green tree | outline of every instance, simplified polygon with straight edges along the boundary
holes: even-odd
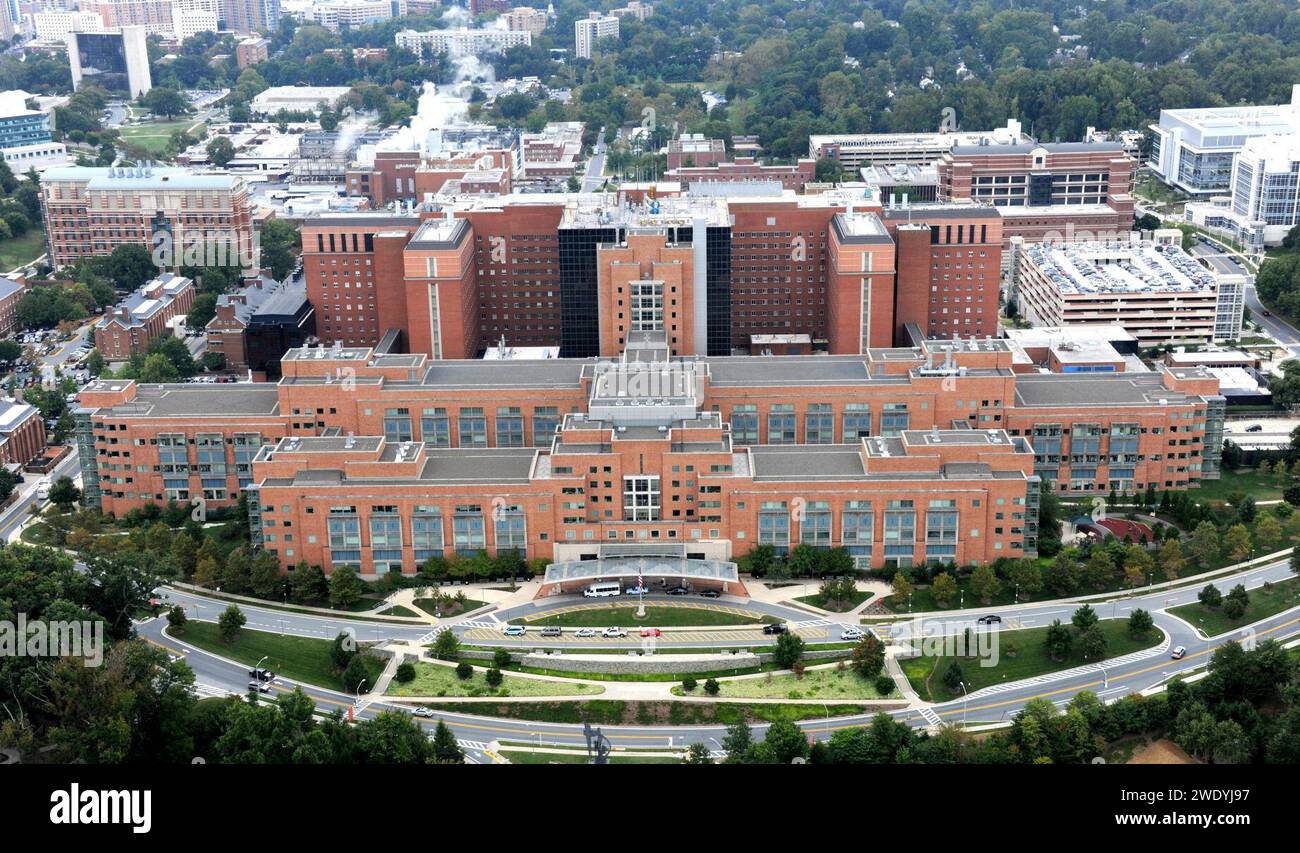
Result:
[[[81,490],[77,488],[71,479],[66,476],[60,476],[51,486],[49,490],[49,500],[63,512],[70,511],[72,505],[81,499]]]
[[[169,609],[166,617],[171,632],[178,635],[183,633],[187,620],[187,616],[184,609],[181,605],[175,605]]]
[[[1084,660],[1098,660],[1104,657],[1107,645],[1107,637],[1098,624],[1093,624],[1081,632],[1079,639],[1079,647]]]
[[[985,564],[976,568],[972,574],[970,583],[973,594],[985,605],[990,604],[999,593],[1001,589],[1001,585],[994,572],[992,566]]]
[[[433,750],[436,762],[440,764],[464,764],[464,758],[463,751],[454,735],[444,721],[439,720],[435,729],[433,741]]]
[[[434,657],[443,660],[456,660],[459,656],[460,643],[453,631],[444,628],[436,635],[432,653]]]
[[[1191,555],[1203,569],[1208,568],[1217,558],[1221,549],[1218,531],[1211,521],[1201,521],[1193,531],[1188,544],[1189,551]]]
[[[351,566],[344,565],[335,568],[329,578],[329,594],[331,607],[338,609],[350,609],[356,606],[361,600],[364,589],[364,584]]]
[[[1096,624],[1099,620],[1097,614],[1089,604],[1083,604],[1073,612],[1071,620],[1073,625],[1080,631],[1084,631]]]
[[[1044,639],[1044,645],[1051,657],[1058,661],[1063,660],[1069,656],[1073,643],[1073,636],[1069,628],[1063,625],[1057,618],[1048,627]]]
[[[1161,546],[1158,555],[1158,562],[1166,580],[1177,580],[1186,562],[1182,552],[1181,544],[1175,539],[1165,539]]]
[[[238,638],[240,631],[247,621],[245,616],[237,605],[230,604],[218,619],[219,634],[222,641],[227,644],[231,644]]]
[[[686,764],[700,765],[701,764],[710,764],[715,763],[706,744],[699,742],[695,742],[689,747],[685,761]]]
[[[851,659],[854,671],[865,679],[872,679],[879,675],[884,668],[885,660],[884,648],[878,639],[872,634],[867,634],[853,648]]]
[[[206,147],[206,152],[211,163],[219,168],[224,168],[236,155],[235,147],[228,137],[220,136],[209,141]]]
[[[123,243],[115,247],[109,256],[106,266],[106,272],[116,288],[125,291],[135,290],[158,275],[159,269],[154,263],[148,249],[143,244]]]
[[[931,593],[935,601],[946,609],[958,595],[958,585],[952,575],[946,572],[941,572],[934,577],[931,584]]]
[[[1140,608],[1133,610],[1128,619],[1127,625],[1130,635],[1136,638],[1141,638],[1147,636],[1154,626],[1154,622],[1149,612]]]
[[[804,649],[804,640],[792,631],[788,631],[778,636],[773,652],[773,660],[780,669],[790,669],[801,659]]]

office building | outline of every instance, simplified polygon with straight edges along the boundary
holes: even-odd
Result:
[[[112,94],[133,99],[144,95],[152,88],[145,28],[138,26],[126,26],[117,31],[88,33],[70,32],[67,36],[67,49],[74,88],[79,88],[84,81],[91,82]]]
[[[1034,141],[1023,133],[1020,122],[1010,118],[1005,127],[989,131],[941,131],[925,133],[835,134],[813,135],[809,137],[809,156],[815,160],[824,157],[832,158],[846,170],[853,172],[866,166],[925,165],[934,163],[955,146],[975,146],[983,144],[996,146],[1026,144]]]
[[[163,273],[126,297],[123,301],[109,309],[94,327],[95,347],[107,361],[123,361],[137,354],[143,354],[154,339],[172,333],[171,324],[188,313],[196,296],[196,289],[191,279],[171,273]]]

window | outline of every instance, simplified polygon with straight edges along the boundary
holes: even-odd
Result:
[[[498,407],[496,415],[496,444],[500,447],[524,447],[524,430],[522,410],[518,407]]]
[[[848,403],[845,408],[842,418],[843,426],[842,430],[844,443],[854,443],[860,439],[871,435],[871,412],[869,404],[859,403]]]
[[[771,501],[761,503],[759,515],[759,544],[771,545],[778,554],[786,554],[789,549],[790,521],[788,505],[785,501]]]
[[[847,501],[841,515],[842,534],[841,539],[843,545],[854,558],[859,567],[869,566],[872,550],[874,518],[871,501]]]
[[[449,418],[445,408],[425,408],[422,415],[421,428],[423,441],[435,447],[450,447],[450,435]]]
[[[926,516],[926,563],[955,561],[958,536],[959,513],[954,500],[937,499],[929,501],[929,506]]]
[[[630,299],[630,331],[635,332],[660,331],[664,329],[663,281],[634,281],[629,283]]]
[[[907,567],[911,565],[914,552],[916,514],[912,500],[891,500],[886,505],[883,534],[886,564],[890,567]]]
[[[511,550],[518,551],[522,556],[527,550],[526,519],[522,508],[516,504],[494,508],[494,532],[496,548],[498,553]]]
[[[402,556],[402,540],[401,519],[394,509],[382,510],[374,508],[369,522],[372,556],[375,561],[400,561]]]
[[[412,542],[415,559],[421,563],[430,558],[443,556],[444,545],[441,512],[437,506],[417,506],[412,517]]]
[[[474,552],[486,548],[484,521],[480,505],[458,505],[453,516],[453,544],[456,552]]]
[[[768,444],[793,444],[796,440],[796,416],[793,404],[773,404],[768,416]]]
[[[160,472],[165,474],[170,473],[188,473],[189,469],[188,459],[187,440],[185,434],[159,434],[157,441],[159,458]]]
[[[829,503],[822,501],[813,501],[806,504],[801,524],[801,542],[816,548],[830,548],[832,543],[832,516]]]
[[[487,428],[486,419],[483,409],[479,407],[468,407],[459,409],[459,447],[487,447]]]
[[[754,445],[760,442],[757,406],[750,404],[742,404],[734,407],[731,416],[731,423],[733,443],[737,445]]]
[[[834,419],[832,405],[823,403],[808,404],[805,420],[805,443],[810,444],[829,444],[834,443]]]
[[[623,503],[625,521],[658,521],[660,517],[661,497],[659,476],[624,476]]]
[[[360,519],[355,516],[355,507],[332,507],[327,522],[328,541],[332,560],[335,564],[344,563],[359,563],[361,555]]]
[[[554,434],[560,423],[560,415],[557,407],[535,407],[533,414],[533,446],[542,447],[551,446]]]
[[[232,438],[235,468],[240,488],[245,488],[252,483],[252,462],[260,450],[262,443],[262,436],[258,433],[235,433]]]
[[[412,425],[409,409],[405,408],[389,408],[385,410],[384,425],[384,434],[386,439],[391,442],[404,442],[413,440]]]
[[[201,474],[226,475],[226,461],[224,438],[220,433],[198,433],[195,438],[197,471]],[[224,488],[225,484],[222,480],[220,485]]]
[[[881,417],[881,435],[888,437],[896,437],[903,431],[909,429],[910,419],[906,403],[888,403],[884,405]]]

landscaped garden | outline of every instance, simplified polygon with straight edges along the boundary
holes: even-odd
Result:
[[[1265,585],[1250,591],[1240,586],[1230,591],[1227,596],[1222,596],[1212,587],[1203,588],[1199,602],[1172,608],[1168,612],[1190,623],[1208,637],[1216,637],[1300,605],[1300,577]]]

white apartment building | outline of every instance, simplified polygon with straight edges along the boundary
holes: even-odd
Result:
[[[845,134],[811,135],[809,139],[809,156],[814,158],[831,157],[847,170],[856,171],[868,166],[919,165],[932,165],[957,146],[998,146],[1028,144],[1035,141],[1023,132],[1021,122],[1010,118],[1005,127],[987,131],[944,131],[925,133]]]
[[[218,0],[173,0],[172,13],[172,33],[183,41],[201,32],[218,32],[220,13]]]
[[[250,103],[250,109],[253,113],[273,115],[283,109],[292,112],[316,112],[322,103],[332,108],[351,91],[349,87],[279,86],[268,88],[254,97]]]
[[[41,173],[49,168],[69,165],[71,161],[67,153],[66,146],[60,142],[48,141],[4,148],[0,153],[14,175],[21,176],[33,169]]]
[[[315,23],[332,30],[365,26],[408,14],[406,0],[326,0],[312,5],[310,14]]]
[[[31,15],[35,35],[39,40],[62,41],[72,32],[101,32],[105,30],[102,18],[98,13],[91,11],[46,10]]]
[[[1144,348],[1165,344],[1200,344],[1240,337],[1244,298],[1244,278],[1215,275],[1177,245],[1145,241],[1086,242],[1058,245],[1017,242],[1013,242],[1012,285],[1021,314],[1035,326],[1119,325],[1133,335]]]
[[[575,55],[580,58],[591,58],[593,46],[599,39],[619,36],[619,17],[612,15],[605,16],[592,11],[587,19],[580,19],[575,22]]]
[[[1249,140],[1259,137],[1295,135],[1300,127],[1300,84],[1292,88],[1292,100],[1290,104],[1161,110],[1158,124],[1148,126],[1153,133],[1152,149],[1146,165],[1166,183],[1193,195],[1221,194],[1228,190],[1233,177],[1233,158]]]
[[[531,45],[532,33],[527,31],[460,28],[419,32],[412,30],[404,30],[397,33],[395,39],[397,46],[410,50],[423,59],[427,55],[445,52],[454,57],[467,56],[476,56],[489,53],[501,53],[511,47]]]

